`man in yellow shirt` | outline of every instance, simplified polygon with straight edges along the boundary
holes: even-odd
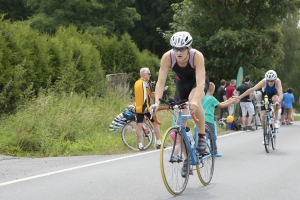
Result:
[[[149,68],[141,68],[140,71],[140,75],[141,77],[136,81],[134,87],[136,108],[137,130],[137,136],[139,144],[139,150],[143,151],[144,149],[143,142],[142,131],[144,116],[145,114],[149,119],[151,118],[150,111],[150,97],[154,99],[155,95],[154,91],[151,91],[150,83],[149,82],[151,75]],[[154,122],[153,117],[151,120],[154,126],[154,129],[156,137],[156,148],[159,149],[161,145],[159,124],[158,126],[158,124]]]

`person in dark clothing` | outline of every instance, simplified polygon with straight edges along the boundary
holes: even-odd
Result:
[[[249,130],[254,131],[253,127],[251,125],[252,118],[255,113],[253,103],[252,104],[253,93],[250,93],[250,94],[240,99],[240,108],[242,112],[242,124],[243,130]],[[240,96],[241,95],[246,91],[251,88],[250,83],[250,79],[247,75],[244,80],[244,83],[239,86],[236,90],[240,92]],[[249,115],[249,117],[247,117],[247,112]]]
[[[225,101],[227,100],[226,95],[225,86],[226,88],[226,82],[223,78],[220,83],[221,86],[218,88],[217,93],[217,98],[220,103]],[[223,118],[223,115],[224,113],[226,118],[228,115],[228,107],[224,107],[226,108],[219,108],[219,120]]]

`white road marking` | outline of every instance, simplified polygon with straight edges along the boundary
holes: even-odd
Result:
[[[159,151],[160,150],[153,150],[155,151],[150,151],[136,154],[123,157],[102,161],[84,165],[79,166],[65,169],[51,172],[33,176],[28,177],[6,182],[0,183],[0,187],[3,186],[21,182],[39,178],[42,177],[48,176],[65,172],[75,170],[92,166],[99,165],[105,163],[111,162],[128,158],[139,156],[152,153]],[[237,131],[239,132],[234,132],[229,134],[218,136],[218,138],[226,137],[229,136],[241,133],[246,131]]]
[[[65,169],[51,172],[38,175],[28,177],[6,182],[0,183],[0,187],[3,186],[12,184],[21,182],[38,178],[48,176],[65,172],[75,170],[92,166],[99,165],[105,163],[111,162],[128,158],[139,156],[152,153],[156,151],[147,151],[149,152],[145,152],[136,154],[123,157],[121,157],[113,159],[97,162],[89,164],[79,166]]]

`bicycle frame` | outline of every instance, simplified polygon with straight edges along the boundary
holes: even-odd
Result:
[[[183,138],[184,136],[185,141],[187,141],[186,143],[189,154],[191,159],[190,164],[192,165],[196,165],[200,163],[203,160],[209,157],[211,157],[211,154],[209,154],[203,157],[199,158],[198,162],[196,158],[200,156],[196,153],[196,148],[198,144],[198,130],[196,126],[194,128],[194,134],[193,138],[195,142],[194,147],[191,147],[189,140],[190,142],[190,140],[186,133],[184,123],[183,125],[183,120],[188,120],[193,119],[191,115],[183,115],[181,109],[178,113],[177,124],[180,128],[179,130],[180,130],[183,136],[183,137],[181,137],[181,147],[183,144]],[[182,149],[184,148],[181,148],[180,153],[182,159]],[[209,149],[211,150],[211,148],[209,145]],[[174,152],[174,147],[173,150]],[[176,141],[176,138],[175,139]],[[175,146],[175,143],[174,144]]]

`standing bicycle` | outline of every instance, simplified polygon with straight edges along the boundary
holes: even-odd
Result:
[[[183,123],[183,120],[188,120],[192,119],[196,122],[199,121],[194,114],[183,115],[181,110],[185,109],[189,110],[190,103],[184,101],[176,102],[173,100],[166,101],[162,99],[158,99],[163,103],[167,104],[167,106],[160,107],[160,109],[169,110],[167,109],[173,110],[173,114],[176,118],[177,125],[169,128],[167,130],[163,136],[162,141],[162,145],[160,151],[160,165],[162,177],[167,190],[173,195],[180,195],[185,189],[189,179],[189,175],[192,175],[194,170],[196,170],[200,180],[203,185],[208,185],[212,178],[214,170],[214,161],[215,161],[213,137],[208,126],[205,126],[206,135],[205,144],[205,149],[201,153],[196,149],[198,138],[198,131],[196,125],[194,128],[194,137],[191,132]],[[159,125],[160,123],[155,115],[154,119]]]
[[[123,127],[121,133],[122,140],[127,147],[133,150],[139,150],[139,143],[136,131],[137,127],[136,119],[135,118],[126,122],[126,123]],[[142,145],[143,143],[144,150],[148,149],[151,145],[155,143],[156,139],[154,136],[155,135],[154,126],[153,124],[147,116],[144,116],[144,119],[142,124],[141,141]]]

